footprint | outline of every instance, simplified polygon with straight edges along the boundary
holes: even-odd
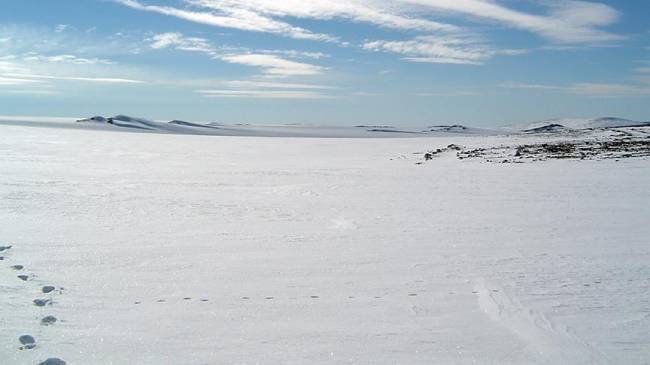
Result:
[[[51,305],[53,303],[51,299],[37,299],[33,300],[33,302],[36,306],[41,307],[43,307],[47,305]]]
[[[410,295],[408,296],[414,297],[418,295],[419,294],[413,293],[411,293],[407,295]]]
[[[200,300],[203,302],[208,302],[209,300],[210,299],[206,299],[204,298]]]
[[[42,288],[42,292],[47,294],[48,293],[49,293],[55,290],[55,287],[53,286],[45,286]]]
[[[184,297],[183,300],[188,301],[186,300],[190,300],[193,298],[189,297]]]
[[[313,299],[318,299],[319,297],[320,296],[313,295],[309,297]]]
[[[19,337],[19,342],[24,346],[20,347],[21,350],[26,349],[32,349],[36,347],[36,340],[30,335],[24,335]]]
[[[138,305],[142,303],[139,301],[134,302],[135,305]]]
[[[13,247],[11,246],[0,246],[0,252],[11,249]]]
[[[240,299],[246,300],[249,300],[250,298],[245,296]]]
[[[58,358],[48,358],[48,359],[38,364],[41,365],[66,365],[66,362]]]
[[[29,276],[25,275],[18,275],[17,277],[22,280],[25,281],[27,281],[29,278]]]
[[[53,316],[49,315],[41,319],[41,325],[48,326],[53,324],[57,322],[57,318]]]
[[[12,269],[17,270],[23,270],[24,268],[24,266],[22,265],[15,265],[11,266]]]
[[[266,300],[270,300],[274,299],[274,297],[265,297]]]
[[[165,299],[161,299],[156,301],[159,303],[163,303],[167,301]]]

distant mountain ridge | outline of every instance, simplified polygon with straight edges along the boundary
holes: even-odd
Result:
[[[107,128],[120,127],[134,131],[181,134],[248,136],[300,136],[323,137],[365,137],[396,136],[410,134],[414,136],[420,135],[425,136],[474,135],[500,135],[516,133],[537,134],[574,133],[578,131],[613,128],[650,126],[650,122],[643,122],[613,117],[605,117],[590,119],[552,119],[494,129],[471,127],[461,124],[439,125],[431,125],[425,128],[401,128],[385,125],[359,125],[352,127],[339,127],[296,125],[231,125],[215,123],[200,123],[178,120],[173,120],[168,122],[151,120],[123,115],[108,118],[97,116],[77,121],[82,122],[103,125]]]
[[[542,133],[548,133],[575,130],[601,129],[606,128],[639,127],[646,126],[650,126],[650,122],[644,122],[631,120],[623,118],[611,117],[591,118],[581,118],[552,119],[525,124],[516,128],[521,131],[531,133],[541,132]]]

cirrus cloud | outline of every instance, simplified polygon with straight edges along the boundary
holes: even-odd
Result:
[[[496,55],[517,55],[527,52],[524,50],[499,50],[493,49],[472,37],[464,37],[452,35],[441,35],[439,36],[420,36],[410,40],[402,41],[368,41],[363,44],[363,49],[371,51],[380,51],[391,52],[404,55],[404,59],[411,62],[430,63],[464,64],[477,65]]]
[[[195,37],[186,37],[180,33],[165,33],[156,35],[150,39],[152,48],[157,49],[172,48],[183,51],[204,53],[216,59],[233,64],[237,64],[261,68],[264,74],[275,77],[290,76],[308,76],[321,74],[325,69],[324,67],[304,62],[300,62],[281,57],[277,54],[283,54],[292,55],[300,57],[306,54],[295,51],[280,51],[268,50],[263,53],[243,52],[245,53],[232,53],[229,49],[221,50],[212,45],[207,39]],[[309,56],[320,58],[323,54],[309,53],[305,53]]]

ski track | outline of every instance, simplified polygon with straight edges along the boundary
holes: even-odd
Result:
[[[611,363],[603,355],[590,345],[576,336],[571,329],[563,325],[551,322],[544,314],[526,307],[514,296],[510,295],[499,285],[493,282],[488,282],[483,278],[476,278],[474,282],[474,287],[480,309],[492,320],[498,323],[514,333],[522,339],[534,356],[539,358],[543,363],[554,364],[607,364]]]

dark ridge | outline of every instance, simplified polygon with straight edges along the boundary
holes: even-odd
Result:
[[[138,126],[126,124],[115,123],[115,120],[112,119],[108,119],[112,121],[108,123],[121,127],[136,129],[147,130],[156,130],[153,128],[149,128],[141,126]]]
[[[406,131],[391,129],[368,129],[368,132],[375,132],[392,133],[396,133],[415,134],[421,134],[421,132],[411,131]]]
[[[531,133],[550,133],[567,130],[568,128],[560,124],[557,124],[553,123],[555,124],[551,124],[540,127],[524,130],[524,132]]]
[[[424,131],[431,132],[452,132],[465,131],[469,129],[469,128],[463,125],[456,124],[454,125],[437,125],[426,127],[428,128]]]
[[[202,124],[176,120],[174,120],[169,122],[169,124],[192,127],[203,128],[215,129],[219,129],[221,128],[211,125]]]
[[[365,128],[384,129],[392,129],[396,128],[394,126],[382,125],[358,125],[354,127],[357,128]]]

